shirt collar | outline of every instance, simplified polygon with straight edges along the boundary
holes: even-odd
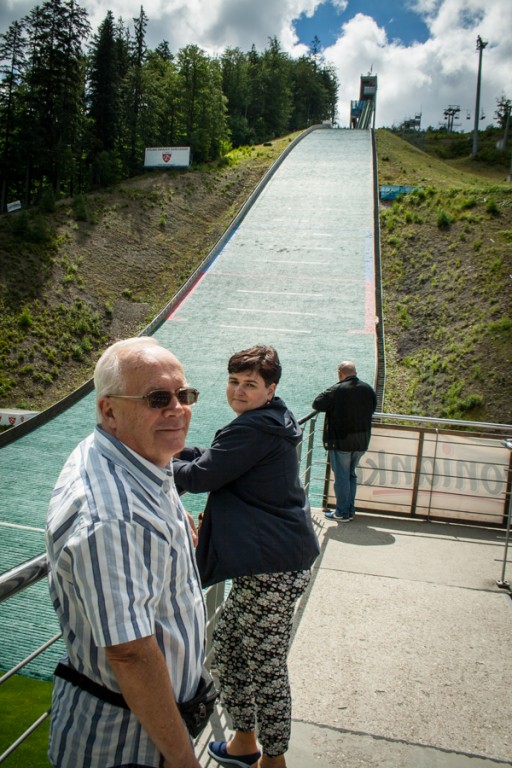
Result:
[[[173,476],[172,461],[164,467],[160,467],[140,455],[134,451],[116,437],[108,433],[99,425],[97,425],[94,434],[94,441],[99,451],[107,458],[111,459],[117,464],[122,466],[138,477],[138,479],[152,486],[156,486],[159,491],[167,479]]]

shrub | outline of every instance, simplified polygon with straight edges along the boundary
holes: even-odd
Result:
[[[491,197],[487,202],[486,207],[485,209],[488,214],[494,216],[499,216],[500,212],[495,200],[495,199]]]
[[[106,151],[102,151],[95,159],[92,169],[95,180],[102,186],[110,186],[119,182],[123,177],[122,166],[118,157],[113,153]]]
[[[29,239],[28,234],[30,231],[30,218],[28,212],[23,211],[12,216],[10,220],[11,230],[13,234],[23,239]]]
[[[438,211],[437,220],[437,227],[440,229],[449,229],[453,221],[453,217],[444,210],[442,209]]]
[[[75,344],[73,344],[70,351],[72,359],[76,361],[80,361],[84,358],[84,353],[81,347],[81,345]]]
[[[23,331],[27,331],[31,327],[33,323],[33,319],[30,310],[26,307],[19,316],[18,320],[18,324],[19,328]]]
[[[51,240],[51,232],[45,219],[40,213],[32,216],[25,211],[12,218],[11,229],[14,235],[27,242],[38,243],[44,243]]]
[[[43,215],[40,214],[35,216],[32,229],[32,241],[36,243],[45,243],[50,241],[52,237],[52,234],[49,227],[47,222]]]
[[[87,203],[85,195],[79,194],[74,198],[73,203],[73,211],[74,217],[76,221],[88,221],[88,216]]]
[[[490,332],[502,333],[506,333],[512,331],[512,318],[504,317],[497,321],[490,323],[489,328]]]
[[[460,208],[463,210],[474,208],[477,204],[476,198],[473,196],[468,196],[470,197],[465,197],[461,200],[460,204]]]
[[[53,213],[55,210],[55,197],[53,189],[51,186],[45,186],[42,191],[39,206],[39,211],[43,214]]]

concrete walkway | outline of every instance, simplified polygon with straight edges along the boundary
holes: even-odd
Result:
[[[510,671],[512,667],[512,601],[509,592],[497,588],[496,579],[500,578],[504,543],[504,532],[453,525],[360,515],[351,524],[339,525],[323,519],[320,513],[315,516],[322,545],[309,592],[298,609],[296,630],[289,661],[294,707],[291,746],[286,759],[289,768],[470,768],[512,765],[512,698],[510,694]],[[219,711],[200,743],[202,766],[216,766],[204,750],[210,738],[225,738],[230,732],[225,714]]]

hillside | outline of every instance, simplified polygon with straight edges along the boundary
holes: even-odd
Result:
[[[266,145],[232,151],[222,162],[180,170],[153,171],[94,194],[60,202],[53,213],[20,213],[0,218],[0,407],[42,409],[53,404],[91,377],[99,352],[111,341],[138,333],[154,318],[208,254],[269,167],[294,138],[293,134]]]
[[[510,366],[512,359],[511,281],[512,275],[512,186],[502,168],[464,159],[445,162],[410,145],[387,131],[377,131],[377,140],[380,184],[418,185],[417,191],[394,202],[381,204],[381,253],[387,369],[384,411],[506,423],[512,422],[510,395]]]
[[[39,215],[17,214],[0,219],[0,407],[44,408],[57,401],[90,377],[99,351],[112,340],[139,332],[162,308],[211,249],[266,170],[294,137],[285,137],[268,145],[234,151],[223,163],[181,171],[152,172],[84,198],[59,202],[54,211]],[[421,189],[399,201],[381,205],[381,237],[387,365],[385,411],[511,422],[508,375],[511,357],[510,276],[512,272],[512,184],[503,182],[503,169],[466,160],[442,161],[386,131],[377,131],[380,184],[418,185]]]

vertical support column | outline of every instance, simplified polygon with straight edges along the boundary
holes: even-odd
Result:
[[[481,80],[482,58],[483,51],[488,43],[483,41],[479,35],[477,38],[477,49],[479,53],[479,60],[477,82],[474,130],[472,152],[472,156],[476,156],[478,149],[478,131],[480,116],[480,94]]]
[[[511,589],[509,582],[506,579],[506,571],[511,524],[512,504],[511,472],[512,457],[509,462],[509,476],[507,485],[508,501],[507,526],[506,530],[504,552],[501,576],[496,583],[501,588]],[[512,439],[505,439],[501,442],[505,447],[512,451]]]

